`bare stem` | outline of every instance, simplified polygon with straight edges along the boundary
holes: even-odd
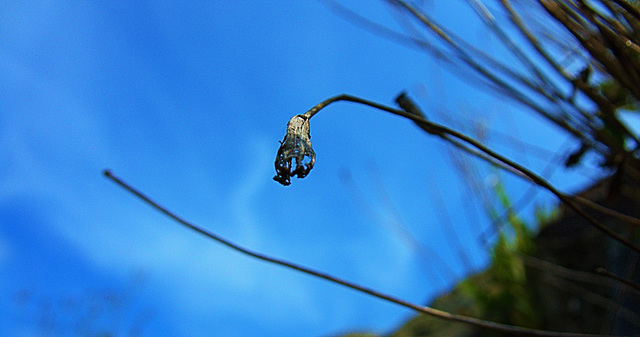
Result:
[[[417,305],[363,286],[341,279],[335,276],[300,265],[247,249],[201,227],[185,220],[166,208],[160,205],[121,179],[113,175],[110,170],[105,170],[103,175],[152,207],[187,228],[192,230],[242,254],[270,263],[294,270],[341,285],[346,287],[413,310],[425,314],[446,320],[470,324],[482,328],[508,333],[523,335],[536,336],[592,337],[602,335],[567,333],[547,331],[508,325],[450,313],[429,307]]]
[[[633,243],[623,236],[612,230],[603,224],[594,217],[581,208],[573,198],[561,192],[543,178],[519,164],[492,150],[476,140],[459,132],[427,120],[420,115],[387,106],[357,97],[345,94],[341,94],[330,98],[323,101],[307,111],[304,115],[310,119],[321,110],[332,103],[340,101],[347,101],[366,105],[381,110],[412,120],[420,127],[426,130],[430,130],[430,134],[439,135],[443,140],[452,141],[448,136],[456,138],[472,146],[503,164],[518,172],[517,176],[523,175],[527,179],[552,193],[562,202],[598,229],[621,243],[634,250],[640,253],[640,247]]]

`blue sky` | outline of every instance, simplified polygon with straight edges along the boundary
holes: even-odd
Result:
[[[468,127],[480,123],[494,130],[510,131],[525,140],[554,151],[565,141],[542,122],[514,106],[469,87],[423,53],[377,37],[345,21],[316,1],[189,2],[153,1],[19,1],[0,4],[0,178],[0,335],[31,336],[45,332],[63,337],[82,325],[88,331],[108,330],[120,336],[248,335],[326,336],[358,329],[386,333],[413,313],[323,281],[244,257],[176,225],[102,177],[101,170],[108,168],[178,214],[246,247],[315,268],[420,304],[455,284],[457,278],[472,272],[449,245],[434,203],[434,187],[440,189],[451,220],[474,270],[484,267],[488,254],[477,242],[477,228],[488,226],[483,215],[470,220],[464,206],[471,201],[449,161],[447,146],[403,119],[349,103],[335,103],[311,120],[311,135],[318,162],[308,177],[284,187],[273,181],[275,155],[289,118],[336,94],[347,93],[390,105],[401,90],[407,90],[434,120],[445,123],[444,116]],[[461,3],[453,2],[445,6],[429,4],[433,16],[491,49],[491,41],[470,12],[460,11]],[[383,24],[398,28],[392,12],[380,2],[344,2]],[[392,223],[402,223],[421,244],[438,253],[444,264],[422,258],[393,227]],[[539,172],[545,163],[504,142],[490,144]],[[551,182],[568,191],[582,181],[573,174],[555,174]],[[526,190],[526,184],[511,182],[506,186],[515,198]],[[339,177],[349,174],[358,191]],[[551,205],[548,196],[540,202]]]

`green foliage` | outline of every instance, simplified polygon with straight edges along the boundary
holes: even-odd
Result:
[[[459,337],[466,336],[472,336],[474,331],[472,327],[464,324],[446,321],[429,316],[419,315],[412,319],[392,334],[389,337],[448,337],[455,336]]]
[[[545,209],[539,206],[537,206],[534,213],[537,225],[540,230],[557,219],[559,214],[559,209],[556,207],[549,209]]]
[[[627,110],[637,110],[638,106],[638,101],[628,89],[623,86],[617,81],[611,78],[599,83],[598,87],[601,94],[603,94],[615,108],[621,108]]]
[[[534,235],[527,225],[512,211],[512,203],[502,183],[495,184],[494,192],[501,205],[507,212],[508,236],[504,231],[500,233],[497,241],[492,250],[492,264],[486,272],[486,278],[482,284],[475,282],[471,278],[460,283],[481,309],[482,313],[482,318],[512,324],[530,327],[539,327],[539,315],[533,302],[533,293],[528,285],[526,271],[522,255],[532,253],[535,249]]]
[[[512,203],[502,183],[497,183],[494,188],[495,197],[503,210],[508,212],[507,221],[508,227],[503,229],[491,250],[492,262],[489,268],[483,272],[472,276],[460,282],[456,288],[435,300],[430,306],[445,311],[498,322],[534,328],[541,327],[541,318],[534,300],[534,294],[527,277],[527,273],[522,256],[535,251],[534,232],[518,217],[511,211]],[[447,336],[465,337],[479,334],[473,326],[447,321],[419,314],[394,332],[390,337]],[[542,226],[555,218],[557,211],[544,211],[539,207],[535,213],[538,224]],[[503,336],[497,332],[483,331],[482,336]],[[492,209],[492,214],[500,213],[496,209]]]
[[[496,198],[507,214],[507,223],[509,227],[505,229],[509,238],[505,237],[504,229],[500,236],[500,237],[494,248],[493,261],[495,264],[496,260],[496,250],[500,250],[503,245],[505,249],[519,253],[527,254],[533,252],[535,247],[534,240],[534,235],[527,225],[513,212],[512,203],[501,181],[494,185],[494,191]],[[513,242],[509,242],[508,238],[513,240]]]
[[[538,327],[538,314],[533,303],[533,294],[528,285],[526,271],[519,247],[519,243],[529,241],[521,237],[514,242],[509,242],[502,233],[492,251],[492,265],[487,271],[487,285],[470,284],[468,288],[483,312],[483,318],[521,326]],[[528,249],[532,248],[532,243],[527,243],[523,245]]]
[[[424,315],[417,315],[391,334],[390,337],[416,337],[420,336],[439,337],[470,337],[475,335],[476,331],[474,327],[466,324],[443,320],[435,317]],[[470,296],[459,286],[450,292],[436,299],[430,306],[437,309],[449,312],[467,315],[468,316],[479,317],[480,313],[478,307]],[[472,278],[477,278],[479,283],[484,283],[479,279],[483,274],[472,276]]]

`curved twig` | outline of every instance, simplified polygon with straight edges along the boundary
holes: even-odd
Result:
[[[418,312],[446,320],[470,324],[474,326],[502,332],[522,335],[537,336],[591,337],[603,335],[567,333],[540,330],[515,326],[483,320],[471,317],[449,313],[444,311],[425,306],[420,306],[380,292],[339,278],[335,276],[300,265],[257,252],[248,249],[183,219],[164,207],[160,205],[121,179],[113,175],[110,170],[104,170],[104,175],[108,178],[152,207],[182,225],[192,230],[232,249],[240,253],[260,260],[294,270],[341,285],[386,301],[400,305]]]
[[[330,104],[339,101],[348,101],[365,105],[409,119],[425,130],[430,130],[430,134],[439,135],[443,140],[451,141],[446,135],[456,138],[474,147],[489,156],[517,171],[534,183],[544,188],[553,194],[562,202],[598,229],[621,243],[634,250],[640,253],[640,247],[633,243],[623,236],[610,229],[580,207],[576,201],[571,197],[561,192],[543,178],[519,164],[490,149],[478,141],[457,131],[448,128],[425,119],[421,116],[403,110],[397,109],[357,97],[345,94],[341,94],[325,100],[310,109],[303,115],[310,119],[321,110]]]

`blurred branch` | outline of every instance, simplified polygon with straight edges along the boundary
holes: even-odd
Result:
[[[611,288],[615,287],[615,282],[600,275],[568,268],[559,265],[530,255],[522,254],[518,254],[522,257],[525,264],[536,269],[561,277],[568,280],[582,282],[606,287]]]
[[[552,274],[548,274],[549,277],[545,278],[543,282],[556,288],[562,291],[576,296],[595,306],[602,308],[610,312],[618,312],[619,317],[631,323],[640,322],[640,315],[628,309],[621,306],[614,301],[608,298],[576,284],[577,283],[566,281],[563,279]]]
[[[592,209],[596,211],[606,215],[637,227],[640,227],[640,219],[624,214],[612,209],[598,204],[585,198],[578,196],[572,196],[571,198],[576,202]]]
[[[593,152],[602,156],[601,168],[617,169],[624,165],[622,158],[640,150],[640,139],[616,115],[617,109],[633,106],[637,109],[640,93],[640,25],[638,19],[640,12],[635,5],[623,0],[612,1],[558,0],[538,0],[522,1],[496,0],[506,18],[510,18],[515,30],[499,24],[491,10],[480,0],[466,0],[482,21],[515,58],[519,65],[509,64],[503,57],[486,53],[486,48],[477,48],[435,21],[419,5],[402,0],[384,0],[400,13],[407,14],[400,21],[407,33],[396,32],[332,0],[321,0],[327,7],[355,24],[390,40],[419,47],[447,65],[453,72],[484,90],[490,90],[525,106],[579,140],[583,147],[572,159],[580,161],[584,153]],[[536,52],[531,52],[518,44],[518,40],[509,35],[514,32],[520,33]],[[638,169],[627,164],[629,173]],[[514,9],[513,2],[523,6],[518,10]],[[637,103],[629,103],[632,95]],[[537,24],[538,32],[531,28]]]
[[[425,264],[429,269],[433,269],[441,282],[443,287],[447,287],[447,280],[451,281],[460,278],[454,271],[440,256],[438,252],[423,244],[407,229],[397,212],[394,206],[387,207],[387,212],[392,207],[394,215],[387,217],[387,221],[380,221],[381,213],[378,209],[371,206],[364,197],[364,193],[359,189],[349,171],[346,168],[339,176],[340,180],[348,190],[351,196],[360,208],[371,218],[374,223],[378,223],[383,222],[383,225],[396,234],[399,239],[406,244],[408,248],[415,252]]]
[[[512,21],[517,28],[525,37],[538,53],[556,72],[567,81],[573,83],[573,85],[581,90],[590,97],[594,99],[597,93],[590,87],[581,79],[573,79],[560,64],[556,62],[552,56],[543,48],[540,42],[525,25],[523,20],[516,12],[508,0],[501,0],[502,5],[509,14]],[[593,117],[582,110],[578,110],[584,118],[593,123]]]
[[[433,209],[440,223],[440,229],[445,233],[445,238],[448,242],[449,247],[456,252],[459,258],[466,270],[471,271],[475,273],[475,269],[469,257],[466,253],[456,229],[455,225],[451,219],[441,191],[438,185],[434,180],[428,181],[429,194],[433,205]]]
[[[426,51],[437,59],[446,63],[453,72],[466,79],[475,83],[477,87],[483,90],[492,90],[526,106],[589,145],[594,150],[604,155],[605,150],[595,141],[587,137],[593,130],[589,128],[593,123],[588,123],[588,114],[577,105],[571,103],[572,98],[562,93],[549,77],[544,75],[527,56],[523,51],[518,51],[516,45],[511,43],[510,48],[534,75],[535,81],[529,79],[514,69],[477,48],[437,24],[415,8],[402,1],[387,0],[388,3],[408,12],[421,23],[427,27],[450,48],[443,48],[435,45],[423,37],[415,37],[410,34],[405,34],[395,31],[377,23],[342,5],[336,1],[328,0],[321,0],[326,7],[358,26],[384,38],[406,45],[417,47]],[[550,112],[535,101],[534,97],[542,97],[553,104],[555,113]],[[474,70],[473,72],[465,72],[458,66],[460,62]],[[565,111],[565,106],[578,111],[578,116]],[[504,33],[504,41],[511,41]],[[486,14],[480,9],[482,16]],[[489,17],[486,22],[492,22]]]
[[[562,95],[556,91],[549,92],[533,82],[518,74],[505,65],[468,44],[464,40],[457,37],[453,34],[449,33],[417,8],[401,0],[387,0],[402,9],[403,9],[416,19],[453,50],[456,58],[486,79],[501,94],[511,98],[528,107],[554,124],[586,143],[592,144],[597,147],[584,131],[579,130],[576,125],[570,124],[567,118],[570,114],[565,113],[555,116],[538,104],[532,97],[508,82],[503,77],[511,78],[538,95],[553,103],[561,112],[563,108],[558,102]],[[480,63],[480,59],[486,62],[494,68],[487,67]],[[546,83],[551,83],[548,79]]]
[[[368,31],[373,34],[394,42],[402,44],[406,46],[413,47],[426,50],[440,61],[449,61],[450,57],[444,52],[435,48],[425,41],[407,35],[401,32],[396,31],[389,28],[365,17],[334,0],[318,0],[322,3],[330,10],[336,14],[351,22],[357,26]]]
[[[541,82],[552,92],[552,95],[560,91],[555,85],[535,64],[531,59],[506,33],[498,24],[493,16],[485,5],[479,0],[467,0],[467,1],[485,23],[498,37],[502,42],[528,69]]]
[[[490,199],[489,194],[482,186],[478,171],[476,166],[470,163],[470,160],[458,152],[450,151],[450,159],[460,178],[468,189],[468,195],[475,197],[480,204],[484,207],[484,211],[488,214],[490,219],[497,218],[497,212]],[[496,225],[496,222],[492,221],[490,227],[486,229],[478,228],[479,236],[476,238],[483,248],[488,249],[489,238],[485,234],[489,231],[498,232],[499,230]],[[473,222],[476,223],[478,222],[477,216]],[[475,203],[464,203],[470,205]]]
[[[640,316],[627,308],[622,307],[614,301],[598,293],[591,289],[580,286],[578,282],[586,283],[611,288],[615,288],[620,284],[615,281],[617,280],[632,287],[636,291],[640,290],[640,286],[628,280],[619,277],[608,272],[603,268],[599,268],[596,274],[571,269],[525,254],[519,254],[523,259],[524,263],[531,267],[547,273],[544,282],[553,286],[565,292],[576,294],[581,298],[597,306],[612,311],[618,311],[624,319],[630,322],[636,322]],[[571,280],[572,282],[561,281],[561,279]]]
[[[152,207],[185,227],[198,233],[242,254],[270,263],[326,280],[369,295],[413,310],[421,313],[446,320],[470,324],[477,327],[508,333],[521,335],[536,336],[592,337],[600,335],[554,332],[521,327],[488,321],[466,316],[454,314],[429,307],[417,305],[357,284],[347,281],[326,273],[314,270],[310,268],[250,250],[232,242],[197,225],[188,222],[154,201],[138,190],[114,175],[109,170],[105,170],[103,175]]]
[[[621,277],[610,272],[604,268],[599,268],[595,271],[599,274],[603,275],[616,281],[626,285],[637,292],[640,292],[640,284],[634,282],[628,279]]]
[[[539,186],[535,184],[532,184],[519,199],[504,209],[501,215],[496,215],[492,221],[492,227],[494,231],[493,235],[497,235],[501,229],[509,220],[509,216],[517,216],[521,210],[534,200],[534,196],[539,192]],[[551,159],[543,169],[541,176],[547,179],[551,176],[558,167]],[[490,234],[485,231],[478,237],[483,237],[486,241]]]
[[[524,68],[525,74],[521,74],[499,57],[489,55],[439,25],[424,11],[417,6],[402,0],[385,0],[419,23],[443,45],[430,44],[426,38],[418,39],[443,55],[447,55],[449,64],[464,66],[471,71],[464,73],[464,77],[472,78],[471,74],[480,77],[483,86],[524,105],[581,141],[585,148],[600,154],[606,159],[604,166],[611,167],[620,165],[619,158],[631,150],[624,144],[624,140],[634,140],[636,150],[640,144],[640,139],[619,120],[615,113],[626,97],[624,92],[615,96],[603,90],[602,83],[611,79],[615,88],[619,87],[634,96],[636,101],[640,99],[640,41],[640,24],[634,17],[638,10],[630,11],[629,6],[618,5],[605,1],[561,1],[539,0],[527,4],[532,5],[537,3],[553,24],[554,30],[540,35],[544,38],[537,38],[508,0],[500,0],[501,4],[517,31],[521,33],[536,51],[538,56],[551,66],[552,74],[547,74],[536,62],[535,53],[529,53],[507,34],[506,28],[499,25],[494,16],[481,0],[466,0],[486,25]],[[570,57],[573,61],[580,60],[576,74],[571,74],[568,67],[561,64],[545,46],[555,44],[560,46],[560,52],[579,55]],[[597,106],[586,108],[585,100],[576,100],[577,89]],[[590,80],[591,73],[597,70],[596,81]]]
[[[632,16],[637,20],[640,21],[640,10],[627,0],[613,0],[617,5],[623,8]]]

